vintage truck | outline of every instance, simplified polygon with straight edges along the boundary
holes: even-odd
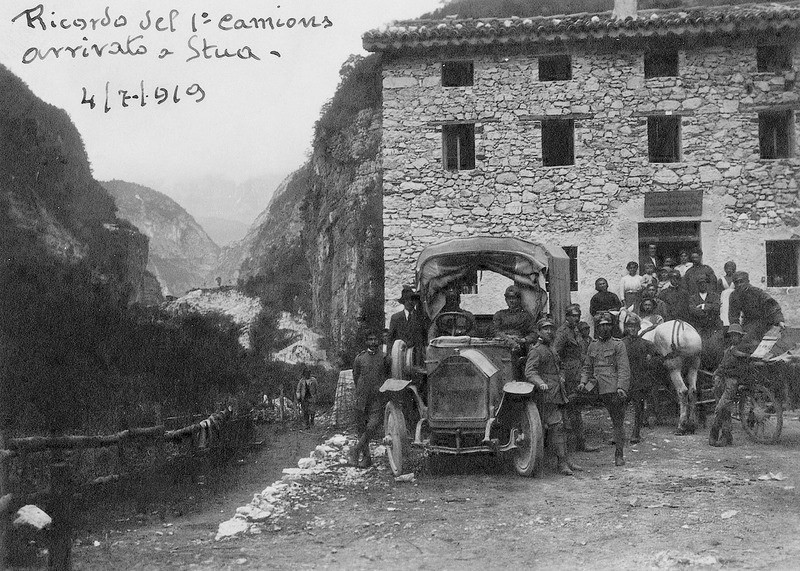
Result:
[[[560,323],[570,299],[570,260],[561,247],[530,242],[515,238],[479,236],[453,239],[427,247],[419,256],[416,269],[416,286],[425,312],[440,331],[449,333],[429,339],[424,356],[416,355],[399,339],[392,348],[392,376],[380,389],[389,396],[384,415],[385,443],[392,472],[398,476],[406,470],[412,446],[427,451],[427,456],[440,455],[501,454],[509,460],[518,474],[528,476],[540,471],[543,455],[543,430],[537,405],[538,391],[521,377],[522,363],[517,363],[508,344],[491,336],[492,313],[474,313],[474,325],[469,316],[443,312],[445,287],[475,272],[493,272],[522,289],[522,306],[531,311],[535,299],[534,282],[548,292],[549,313],[556,324]],[[470,337],[460,333],[470,330],[478,331]]]

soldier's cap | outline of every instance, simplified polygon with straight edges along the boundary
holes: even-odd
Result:
[[[604,312],[599,314],[598,319],[596,325],[599,326],[599,325],[606,324],[613,325],[613,320],[611,314],[607,313],[608,312]]]
[[[511,285],[506,288],[504,295],[506,297],[517,297],[517,298],[521,297],[521,292],[519,287],[515,285]]]
[[[737,334],[744,335],[744,332],[740,324],[736,323],[730,325],[726,334],[726,335]]]
[[[547,327],[554,327],[554,325],[553,321],[547,318],[543,318],[538,321],[536,325],[538,329],[541,329]]]

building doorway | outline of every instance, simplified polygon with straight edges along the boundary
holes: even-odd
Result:
[[[665,258],[670,257],[678,264],[679,255],[682,250],[689,252],[694,248],[699,247],[701,243],[700,226],[700,221],[691,221],[687,222],[654,222],[638,223],[638,243],[640,260],[646,258],[648,246],[652,244],[656,244],[656,257],[662,265]]]

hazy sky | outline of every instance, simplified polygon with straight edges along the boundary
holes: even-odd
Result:
[[[361,33],[395,19],[412,18],[438,7],[440,0],[170,0],[50,0],[40,5],[37,0],[1,0],[0,5],[0,61],[23,79],[38,97],[66,110],[82,135],[96,179],[118,178],[136,182],[161,180],[171,184],[183,178],[219,174],[239,182],[266,173],[288,173],[301,164],[310,146],[313,125],[323,103],[333,95],[342,63],[350,53],[362,53]],[[271,18],[276,29],[221,30],[236,25],[236,19]],[[218,58],[211,47],[208,60],[202,53],[204,41],[224,52],[256,55],[260,59]],[[276,25],[314,16],[318,27]],[[128,108],[123,108],[121,90],[141,97],[142,81],[146,99],[127,99]],[[63,48],[57,59],[48,48],[78,47],[75,58]],[[93,51],[92,44],[109,44],[100,58]],[[95,108],[81,103],[86,88],[87,99],[94,95]],[[118,50],[147,51],[140,55],[111,54]],[[158,18],[164,18],[161,32],[154,29]],[[149,27],[141,29],[150,9]],[[82,47],[89,47],[90,57],[83,57]],[[105,112],[107,82],[109,112]],[[167,16],[173,10],[172,27]],[[109,20],[103,21],[108,6]],[[173,101],[176,89],[179,102]]]

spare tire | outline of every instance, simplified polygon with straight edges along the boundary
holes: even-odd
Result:
[[[408,348],[406,344],[403,340],[399,339],[394,342],[391,351],[391,374],[392,378],[407,380],[411,378],[411,374],[413,363],[413,348]]]

